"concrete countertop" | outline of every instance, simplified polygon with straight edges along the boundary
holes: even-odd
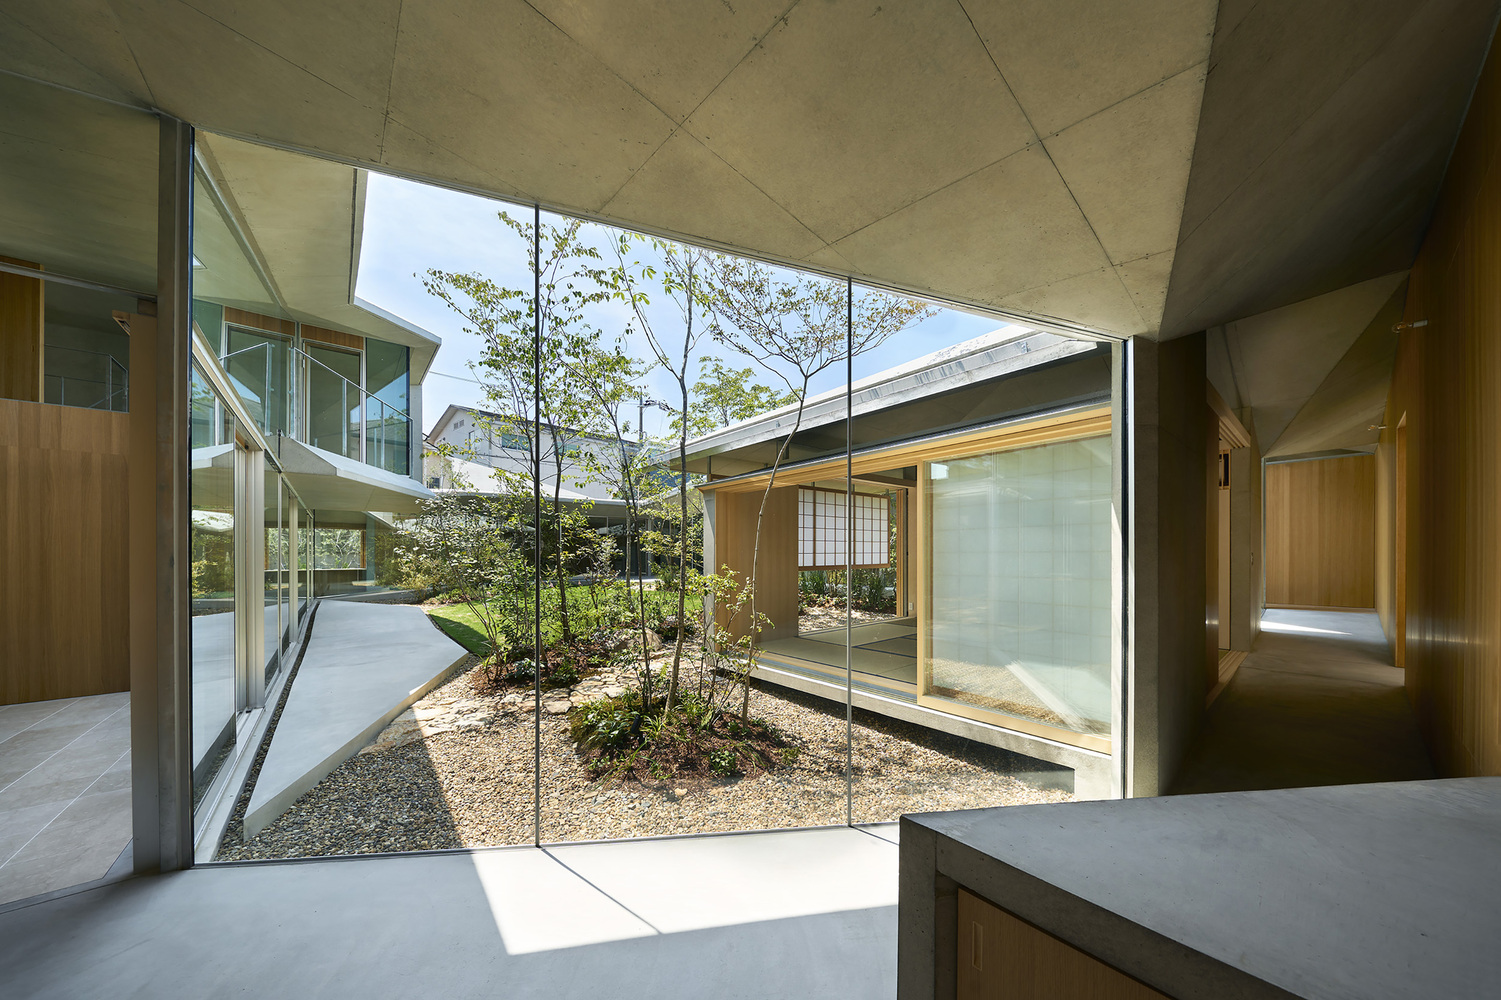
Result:
[[[951,879],[1064,940],[1173,997],[1444,998],[1501,996],[1501,778],[1473,778],[1004,808],[914,815],[902,819],[902,998],[932,993],[933,962],[923,965],[920,948],[946,945],[941,927],[934,939],[934,877]]]

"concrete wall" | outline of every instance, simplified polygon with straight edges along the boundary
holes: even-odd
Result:
[[[1200,724],[1208,688],[1205,655],[1207,580],[1205,483],[1210,473],[1210,434],[1205,403],[1205,338],[1200,333],[1159,344],[1136,338],[1130,343],[1127,414],[1131,456],[1129,513],[1128,582],[1130,605],[1126,793],[1133,797],[1165,792]]]
[[[1379,507],[1385,521],[1377,545],[1380,612],[1395,642],[1404,641],[1407,688],[1436,767],[1446,776],[1501,775],[1501,489],[1501,300],[1494,288],[1501,265],[1501,62],[1494,50],[1479,81],[1431,223],[1411,273],[1400,344],[1380,442]],[[1406,421],[1406,599],[1405,636],[1398,610],[1396,480],[1398,427]]]

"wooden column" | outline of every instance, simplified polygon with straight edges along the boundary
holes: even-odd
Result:
[[[44,330],[44,283],[41,279],[0,271],[0,397],[41,403],[45,398],[43,378],[45,337]],[[1,256],[0,261],[31,267],[39,267],[34,263]]]

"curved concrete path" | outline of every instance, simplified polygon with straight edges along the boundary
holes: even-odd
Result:
[[[256,783],[244,820],[245,839],[254,837],[329,773],[373,739],[394,718],[446,678],[466,658],[467,651],[434,627],[420,608],[408,605],[382,605],[325,600],[318,606],[307,648]]]

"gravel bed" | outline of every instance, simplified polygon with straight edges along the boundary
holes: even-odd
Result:
[[[466,671],[435,690],[384,731],[376,742],[344,763],[248,844],[230,835],[217,856],[224,860],[263,859],[532,843],[534,727],[529,691],[478,695]],[[845,720],[843,707],[791,692],[757,688],[752,691],[751,712],[778,725],[802,751],[795,764],[751,778],[718,780],[698,785],[591,782],[567,734],[567,691],[545,693],[541,730],[542,841],[546,842],[838,824],[845,823]],[[1017,776],[1039,765],[1010,753],[857,711],[853,745],[855,822],[892,821],[902,813],[1070,800],[1067,792],[1033,786]],[[578,697],[591,697],[617,679],[595,677]]]

